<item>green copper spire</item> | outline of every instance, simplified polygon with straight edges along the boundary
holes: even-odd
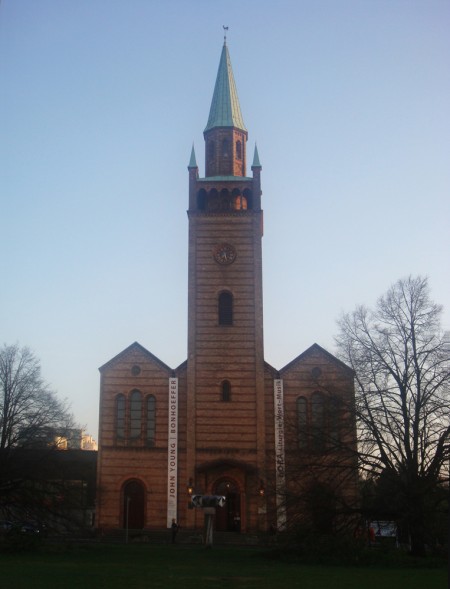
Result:
[[[255,144],[254,157],[253,159],[252,168],[260,168],[262,167],[260,163],[258,151],[256,143]]]
[[[235,127],[241,130],[246,131],[241,112],[229,54],[226,43],[224,43],[221,56],[208,121],[205,130],[206,131],[216,127]]]
[[[192,147],[190,159],[188,166],[188,168],[197,168],[196,157],[195,152],[194,145],[193,143]]]

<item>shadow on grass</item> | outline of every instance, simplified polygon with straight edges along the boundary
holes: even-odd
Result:
[[[339,566],[319,564],[306,564],[293,558],[293,551],[262,550],[257,548],[218,547],[208,550],[198,545],[157,545],[45,544],[32,551],[4,552],[0,555],[1,563],[1,586],[12,586],[16,589],[40,589],[105,588],[154,589],[165,588],[176,585],[180,589],[210,589],[214,588],[259,589],[273,589],[289,587],[300,587],[304,589],[359,589],[363,587],[367,589],[392,589],[405,586],[409,589],[442,589],[447,586],[446,568],[423,568],[380,564],[370,566]]]

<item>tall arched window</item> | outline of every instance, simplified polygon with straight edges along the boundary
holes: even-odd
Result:
[[[233,295],[229,292],[226,291],[219,294],[218,305],[218,317],[219,325],[232,325],[233,321]]]
[[[298,445],[299,449],[303,450],[307,448],[308,444],[307,415],[307,403],[306,398],[300,396],[297,400],[297,417]]]
[[[230,381],[226,380],[222,382],[222,386],[221,395],[222,401],[227,402],[231,401],[231,386]]]
[[[130,426],[129,431],[130,439],[137,439],[141,436],[142,410],[142,396],[139,390],[133,390],[130,396]]]
[[[116,437],[119,439],[125,439],[125,397],[123,394],[119,394],[116,398]]]
[[[324,399],[322,393],[318,392],[314,392],[311,398],[311,419],[312,449],[318,452],[322,451],[324,449],[325,435],[325,412]]]
[[[327,424],[329,445],[334,449],[339,444],[340,438],[340,402],[338,398],[333,397],[329,401],[327,408]]]
[[[147,409],[146,438],[146,442],[148,446],[154,446],[155,442],[156,424],[156,403],[154,395],[150,395],[147,399]]]

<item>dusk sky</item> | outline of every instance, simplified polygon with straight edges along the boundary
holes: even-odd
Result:
[[[428,276],[433,300],[444,305],[443,327],[450,330],[450,33],[450,2],[446,0],[230,0],[0,0],[0,85],[1,141],[0,164],[0,343],[28,345],[41,360],[43,376],[62,398],[70,400],[76,420],[97,437],[99,382],[98,368],[136,340],[173,369],[187,358],[187,252],[188,162],[194,142],[201,176],[205,176],[203,131],[207,121],[223,40],[223,24],[229,27],[227,40],[244,121],[250,135],[247,146],[250,162],[256,141],[262,169],[264,224],[263,253],[265,359],[280,369],[315,342],[335,353],[336,319],[359,304],[370,306],[397,280],[411,274]]]

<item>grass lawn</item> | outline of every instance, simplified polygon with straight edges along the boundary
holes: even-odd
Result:
[[[175,587],[179,589],[275,589],[279,588],[326,589],[443,589],[447,587],[447,571],[443,568],[383,568],[379,567],[363,568],[312,566],[284,563],[264,557],[264,552],[257,549],[216,547],[209,551],[202,546],[166,545],[89,545],[70,548],[54,547],[34,552],[10,553],[6,552],[0,553],[0,587],[19,589],[73,589],[116,589],[155,589]]]

